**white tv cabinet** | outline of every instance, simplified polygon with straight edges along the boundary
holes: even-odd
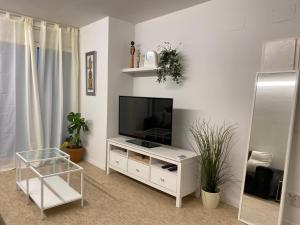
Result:
[[[127,142],[131,138],[121,137],[107,139],[107,175],[113,170],[116,171],[150,186],[176,197],[176,207],[182,207],[182,197],[195,192],[197,198],[200,194],[198,160],[195,152],[181,149],[169,146],[162,145],[154,148],[148,148],[140,146]],[[178,169],[171,172],[167,169],[162,169],[161,166],[166,164],[172,164],[177,165]]]

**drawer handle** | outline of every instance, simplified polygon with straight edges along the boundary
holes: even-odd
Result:
[[[164,178],[160,178],[161,182],[164,182],[166,180]]]
[[[140,170],[138,169],[136,169],[136,172],[140,172]]]
[[[118,164],[119,164],[119,161],[118,160],[114,161]]]

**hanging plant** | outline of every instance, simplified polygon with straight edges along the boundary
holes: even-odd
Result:
[[[159,48],[159,58],[158,69],[156,70],[157,74],[157,81],[160,83],[165,82],[167,76],[170,76],[172,80],[178,84],[182,83],[183,75],[183,66],[181,63],[181,59],[179,51],[178,53],[178,48],[180,45],[176,48],[173,48],[169,42],[164,42],[164,45],[160,45]]]

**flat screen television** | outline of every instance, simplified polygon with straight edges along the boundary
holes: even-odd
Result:
[[[133,140],[127,140],[129,142],[151,148],[160,146],[152,143],[158,143],[166,145],[171,145],[172,139],[172,125],[173,103],[173,99],[169,98],[136,97],[128,96],[119,96],[119,134],[135,138],[138,138]]]

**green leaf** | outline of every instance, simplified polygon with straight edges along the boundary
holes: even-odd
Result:
[[[77,113],[71,112],[67,115],[68,123],[69,121],[68,127],[68,131],[70,136],[69,138],[70,146],[77,148],[81,147],[81,140],[80,135],[81,129],[84,131],[88,131],[88,126],[84,118],[81,117],[81,113]]]
[[[170,76],[172,80],[178,84],[182,83],[183,77],[183,66],[181,63],[181,57],[176,47],[175,49],[167,42],[163,43],[166,45],[158,47],[162,49],[159,54],[159,58],[158,69],[156,70],[157,76],[157,82],[161,83],[166,81],[166,76]]]

